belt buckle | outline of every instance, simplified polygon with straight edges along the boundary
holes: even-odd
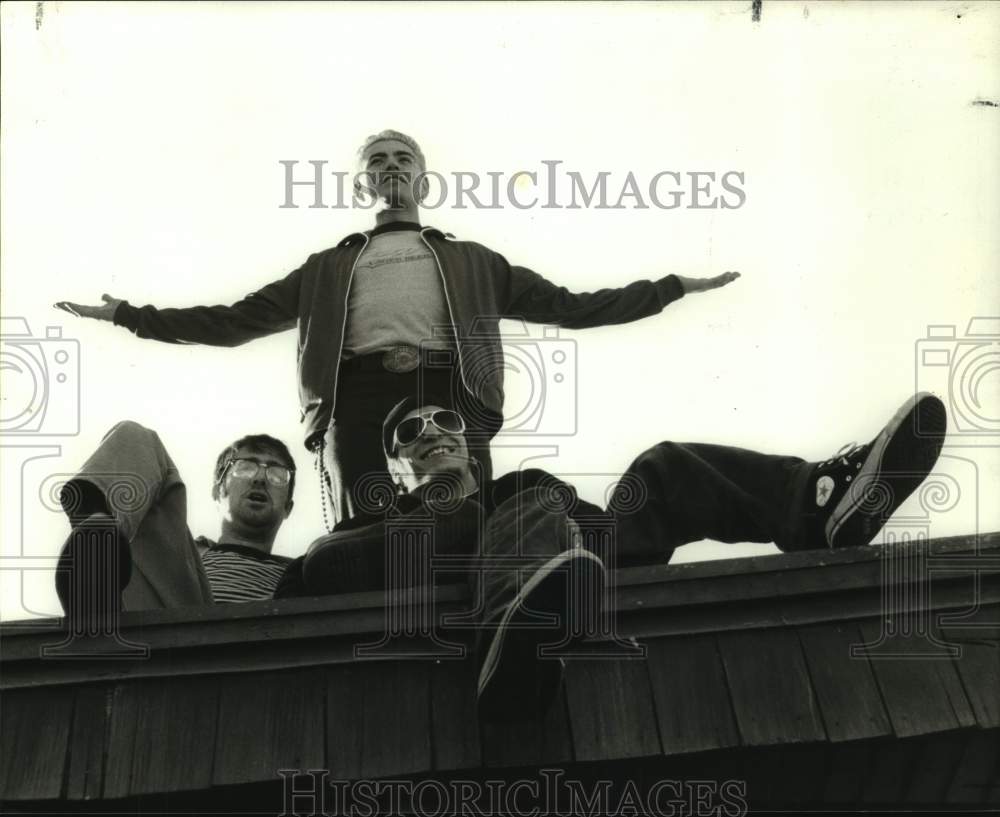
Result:
[[[398,346],[384,352],[382,359],[383,369],[393,373],[406,373],[415,370],[421,363],[419,350],[410,346]]]

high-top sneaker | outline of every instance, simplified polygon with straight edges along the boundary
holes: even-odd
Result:
[[[809,514],[822,528],[826,543],[831,549],[868,544],[900,505],[925,479],[937,461],[945,436],[947,424],[945,407],[939,398],[926,392],[917,394],[905,402],[875,439],[865,445],[847,445],[831,458],[817,464],[809,483],[813,491],[806,498],[812,509]]]
[[[573,548],[555,556],[535,571],[506,609],[500,620],[481,667],[478,685],[478,711],[484,721],[513,720],[531,720],[543,714],[558,693],[562,681],[563,663],[560,657],[546,654],[545,645],[563,645],[571,642],[575,628],[572,616],[582,616],[589,620],[601,613],[604,595],[605,566],[598,556],[581,548]],[[554,616],[557,621],[550,626],[539,625],[539,614]],[[583,594],[578,588],[589,588]]]

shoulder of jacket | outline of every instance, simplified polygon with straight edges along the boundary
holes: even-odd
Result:
[[[425,238],[435,238],[441,241],[446,241],[451,244],[467,244],[467,241],[460,241],[456,238],[454,233],[447,233],[443,230],[440,230],[436,227],[428,227],[420,227],[420,235]]]
[[[324,255],[338,251],[338,250],[347,249],[356,245],[363,244],[368,238],[367,234],[362,232],[355,232],[346,236],[339,242],[335,246],[322,251],[316,255]]]
[[[439,243],[458,246],[486,256],[495,261],[499,261],[502,257],[499,253],[484,245],[474,241],[458,239],[453,233],[443,231],[435,227],[427,226],[420,230],[421,237],[433,243]],[[317,259],[336,252],[348,250],[364,244],[370,238],[370,231],[352,233],[346,236],[335,246],[314,254]]]
[[[370,238],[371,230],[352,233],[346,236],[334,247],[322,252],[329,252],[340,249],[345,249],[363,243]],[[440,230],[434,227],[427,226],[422,228],[420,231],[421,236],[442,240],[446,240],[450,243],[471,243],[469,242],[459,242],[454,234]]]
[[[484,256],[494,261],[498,261],[503,258],[498,252],[478,242],[470,240],[458,239],[453,233],[446,233],[434,228],[424,228],[421,232],[422,236],[436,243],[441,243],[456,246]]]

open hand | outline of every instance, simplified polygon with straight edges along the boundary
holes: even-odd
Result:
[[[735,271],[728,271],[720,275],[708,278],[690,278],[681,276],[677,276],[683,288],[685,294],[702,292],[724,286],[734,281],[740,277],[740,273]]]
[[[115,298],[105,293],[101,296],[105,304],[94,306],[88,306],[61,300],[53,305],[57,308],[77,316],[107,321],[113,321],[115,312],[122,299]]]

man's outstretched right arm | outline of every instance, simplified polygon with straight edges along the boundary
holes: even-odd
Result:
[[[223,305],[160,309],[150,305],[137,308],[125,301],[106,294],[102,296],[103,305],[89,306],[68,302],[58,302],[55,306],[77,316],[109,321],[127,328],[139,337],[174,343],[204,344],[218,346],[237,346],[250,340],[294,327],[298,316],[299,290],[304,265],[281,280],[266,286],[230,306]]]

